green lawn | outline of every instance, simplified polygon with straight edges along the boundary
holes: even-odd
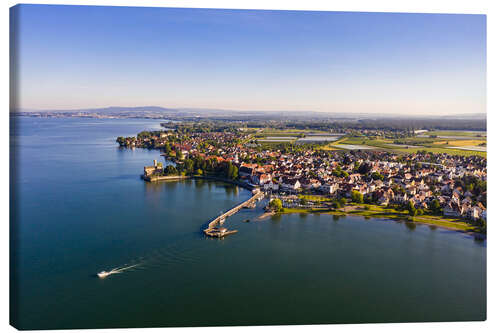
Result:
[[[440,147],[428,147],[422,146],[418,148],[396,148],[395,151],[398,151],[404,153],[415,153],[418,151],[424,150],[429,152],[438,153],[446,153],[452,155],[469,156],[476,155],[481,156],[486,158],[487,155],[486,152],[475,151],[471,151],[455,149]]]
[[[303,199],[302,198],[309,201],[320,202],[331,201],[331,199],[321,195],[298,195],[299,199]]]
[[[463,231],[474,231],[474,227],[468,224],[463,220],[456,218],[447,218],[441,216],[425,215],[410,217],[409,218],[407,210],[397,211],[397,210],[376,205],[362,204],[356,210],[346,211],[342,208],[336,210],[322,209],[311,209],[289,208],[284,208],[282,214],[303,213],[320,213],[334,215],[338,216],[353,215],[376,218],[395,220],[401,220],[438,226]]]

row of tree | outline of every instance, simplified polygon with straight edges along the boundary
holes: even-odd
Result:
[[[218,162],[216,158],[206,159],[197,155],[197,156],[185,158],[185,159],[181,161],[179,159],[176,165],[169,165],[164,169],[164,173],[168,175],[180,174],[187,175],[211,175],[234,180],[238,179],[238,168],[230,162],[224,161]]]

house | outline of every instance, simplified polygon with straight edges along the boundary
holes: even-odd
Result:
[[[321,185],[319,181],[315,179],[305,179],[300,181],[301,187],[305,189],[312,190],[317,189]]]
[[[348,180],[349,178],[349,183],[352,184],[355,182],[359,181],[361,178],[361,174],[357,173],[352,173],[354,174],[349,175]]]
[[[239,175],[242,177],[247,177],[252,175],[254,171],[254,169],[253,165],[247,164],[242,163],[239,169]]]
[[[472,201],[470,197],[466,197],[464,198],[466,199],[462,200],[462,204],[469,205],[473,204],[472,203]]]
[[[406,186],[406,191],[407,191],[409,195],[415,195],[417,192],[417,188],[413,185],[408,185],[410,186]]]
[[[328,194],[332,194],[336,192],[338,188],[338,184],[336,183],[325,183],[319,187],[319,190],[323,193]]]
[[[280,185],[280,186],[283,190],[287,190],[294,191],[300,188],[301,186],[300,182],[296,179],[284,179]]]
[[[381,195],[377,201],[379,205],[387,206],[388,205],[390,201],[389,196],[387,193],[384,193],[382,196]]]
[[[252,182],[257,185],[263,185],[263,184],[271,181],[272,179],[271,175],[266,173],[257,173],[251,176],[251,178]]]
[[[446,216],[460,217],[463,213],[463,211],[462,207],[458,204],[454,202],[449,202],[443,209],[443,215]]]
[[[279,189],[279,184],[272,181],[270,181],[268,182],[263,184],[262,187],[264,191],[278,191]]]
[[[480,218],[482,213],[482,210],[477,206],[476,206],[469,208],[467,211],[467,216],[471,219],[476,220]]]
[[[395,202],[400,203],[405,203],[408,199],[408,197],[406,193],[404,191],[403,193],[399,193],[395,195],[394,200]]]

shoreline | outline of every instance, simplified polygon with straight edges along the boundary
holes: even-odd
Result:
[[[365,217],[395,222],[407,222],[417,224],[425,225],[466,234],[475,237],[475,238],[486,239],[486,233],[482,233],[457,227],[443,225],[429,221],[409,220],[407,216],[392,216],[395,214],[385,213],[390,216],[378,215],[373,215],[361,214],[364,212],[359,210],[341,211],[329,210],[321,209],[315,210],[299,208],[289,208],[282,212],[266,212],[258,216],[256,220],[262,221],[275,215],[298,214],[325,214],[342,217],[349,216]],[[456,223],[451,221],[446,223]],[[370,210],[366,211],[370,213]],[[352,208],[356,208],[351,206],[350,206]]]
[[[192,179],[196,179],[216,181],[223,182],[241,187],[250,191],[257,189],[261,189],[258,187],[254,187],[248,184],[233,180],[229,179],[212,176],[199,176],[195,175],[191,176],[176,175],[168,176],[146,177],[142,174],[141,177],[144,181],[152,183],[164,181],[175,181]]]
[[[255,220],[262,221],[275,215],[288,214],[326,214],[338,216],[355,216],[368,218],[374,218],[396,222],[406,222],[424,225],[432,226],[443,229],[467,234],[476,238],[486,239],[486,233],[483,233],[465,229],[466,228],[473,228],[466,225],[461,222],[437,220],[439,221],[430,221],[428,216],[426,221],[425,216],[421,217],[415,216],[413,220],[408,220],[409,216],[396,211],[386,212],[383,207],[375,205],[371,205],[369,210],[361,209],[366,206],[354,205],[356,206],[347,206],[343,208],[335,210],[326,209],[290,208],[285,208],[285,212],[265,212],[257,217]],[[211,176],[174,176],[170,178],[160,179],[156,181],[175,180],[200,179],[204,180],[219,181],[238,186],[250,191],[257,188],[245,183],[228,179]],[[443,223],[462,223],[459,226],[445,225]],[[145,179],[145,181],[150,181]]]
[[[275,215],[277,213],[273,212],[266,212],[262,214],[257,217],[257,220],[264,220]]]

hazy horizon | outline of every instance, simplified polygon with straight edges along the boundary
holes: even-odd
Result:
[[[17,109],[33,109],[37,111],[103,108],[116,105],[139,106],[157,106],[178,109],[219,109],[231,111],[353,113],[358,114],[431,115],[486,114],[486,16],[466,14],[423,14],[203,9],[45,5],[18,5],[11,8],[13,70],[17,77]]]
[[[144,111],[139,109],[158,108],[169,110],[187,111],[214,112],[218,111],[223,112],[232,112],[243,113],[247,112],[252,113],[278,113],[282,112],[301,113],[313,113],[337,115],[345,115],[349,114],[354,115],[389,116],[403,116],[400,114],[379,112],[376,114],[368,112],[345,112],[325,111],[307,110],[309,111],[291,110],[266,110],[244,109],[232,109],[193,107],[178,107],[176,108],[167,106],[153,105],[131,106],[123,106],[112,105],[108,106],[103,106],[92,108],[83,107],[85,108],[57,109],[53,108],[47,109],[22,109],[12,110],[12,112],[23,113],[31,113],[59,112],[63,113],[68,112],[98,112],[108,111],[108,109],[113,109],[113,111],[122,111],[135,112]],[[406,117],[432,116],[436,117],[441,116],[470,116],[474,115],[487,116],[487,112],[471,112],[467,113],[449,113],[444,114],[434,113],[429,113],[407,114]]]

